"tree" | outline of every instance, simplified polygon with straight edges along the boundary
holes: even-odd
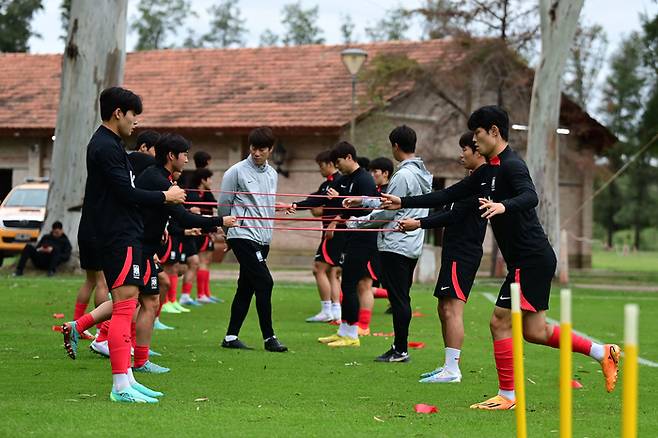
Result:
[[[238,4],[238,0],[222,0],[219,4],[215,5],[208,9],[208,13],[212,16],[209,32],[202,37],[203,46],[208,45],[212,47],[218,47],[225,48],[235,46],[242,47],[245,43],[245,35],[247,31],[245,24],[246,20],[241,17],[241,13]]]
[[[561,80],[570,47],[573,41],[584,0],[541,0],[539,5],[541,28],[541,53],[533,84],[529,120],[527,160],[529,169],[534,182],[539,200],[538,214],[541,222],[556,252],[560,255],[560,244],[559,145],[557,130],[559,119],[561,99]]]
[[[69,31],[63,58],[59,106],[52,157],[51,178],[46,210],[47,218],[42,230],[46,234],[51,228],[51,224],[57,220],[62,221],[73,247],[77,249],[77,230],[85,186],[86,170],[85,165],[86,147],[92,134],[101,121],[98,98],[102,88],[122,84],[125,61],[125,45],[127,0],[72,0]]]
[[[405,10],[401,8],[396,8],[386,12],[385,16],[372,27],[367,27],[365,30],[366,34],[371,41],[394,41],[406,39],[405,33],[409,30],[409,13]]]
[[[189,0],[140,0],[138,7],[138,16],[133,18],[131,26],[132,30],[138,33],[138,40],[134,50],[154,50],[168,47],[167,40],[170,35],[177,35],[178,31],[182,26],[187,17],[194,14],[191,10]]]
[[[31,36],[41,37],[38,33],[32,29],[31,22],[34,15],[38,10],[43,9],[42,0],[0,0],[0,52],[29,52],[29,40]]]
[[[355,42],[354,33],[355,25],[350,15],[346,14],[341,16],[342,22],[340,28],[343,44],[348,45]]]
[[[302,8],[301,2],[298,2],[285,5],[282,11],[282,20],[285,30],[282,40],[283,44],[287,46],[292,45],[317,44],[322,44],[326,41],[321,37],[322,31],[317,25],[319,11],[319,7],[315,6],[306,10]]]
[[[608,43],[606,34],[603,28],[599,25],[586,26],[581,24],[576,30],[575,39],[570,52],[565,69],[565,93],[568,95],[585,110],[586,110],[597,81],[598,76],[605,58]]]
[[[272,30],[266,29],[260,36],[259,47],[267,47],[276,46],[279,41],[279,36],[275,34]]]

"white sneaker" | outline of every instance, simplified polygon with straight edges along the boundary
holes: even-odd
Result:
[[[306,322],[328,322],[333,320],[334,319],[332,315],[322,312],[319,313],[306,319]]]
[[[207,296],[203,296],[196,299],[198,303],[209,304],[214,304],[215,302],[208,297]]]
[[[461,382],[462,375],[460,371],[452,372],[444,368],[440,372],[419,380],[420,383],[457,383]]]
[[[90,349],[94,352],[103,356],[108,357],[110,356],[110,354],[107,340],[99,342],[98,343],[95,339],[90,345]]]

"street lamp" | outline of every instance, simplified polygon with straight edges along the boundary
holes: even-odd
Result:
[[[343,63],[351,75],[352,82],[351,109],[350,136],[351,143],[355,144],[355,135],[356,87],[357,75],[367,58],[367,52],[361,49],[355,48],[349,48],[341,51],[341,58]]]

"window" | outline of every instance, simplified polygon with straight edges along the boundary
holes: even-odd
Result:
[[[46,206],[48,192],[47,189],[18,189],[11,192],[5,204],[5,207],[35,207],[42,208]]]

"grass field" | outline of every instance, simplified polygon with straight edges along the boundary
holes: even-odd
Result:
[[[428,286],[413,287],[413,304],[424,316],[413,319],[410,340],[426,342],[426,349],[411,350],[412,360],[409,364],[377,364],[371,360],[389,347],[391,340],[381,336],[362,339],[362,348],[334,351],[316,342],[316,337],[333,332],[331,326],[304,324],[303,319],[318,310],[317,295],[312,285],[276,284],[273,300],[275,328],[281,340],[292,349],[287,355],[263,352],[254,309],[250,312],[240,337],[257,351],[235,352],[218,347],[226,327],[230,304],[209,305],[184,315],[165,315],[162,320],[178,329],[155,333],[153,348],[165,355],[156,361],[173,369],[167,376],[138,375],[140,381],[167,394],[158,405],[127,406],[109,403],[110,377],[109,362],[89,352],[84,341],[77,361],[68,360],[61,345],[61,335],[52,331],[51,326],[62,322],[52,315],[63,311],[70,318],[79,278],[34,278],[0,278],[0,376],[0,436],[187,436],[365,436],[504,437],[514,436],[514,412],[483,412],[470,410],[467,406],[495,393],[497,384],[488,326],[492,305],[483,293],[496,293],[495,283],[479,282],[465,311],[466,339],[462,357],[463,383],[450,385],[423,385],[416,382],[419,374],[435,367],[443,351],[434,299]],[[658,363],[658,295],[643,293],[616,293],[577,289],[574,298],[573,316],[575,328],[607,341],[622,343],[623,303],[636,302],[641,305],[640,356]],[[619,436],[621,386],[612,394],[606,394],[598,364],[583,356],[574,356],[575,376],[585,388],[574,392],[574,437]],[[533,437],[558,436],[558,351],[525,343],[529,434]],[[655,436],[658,426],[658,369],[640,365],[640,436]],[[372,326],[374,332],[391,332],[390,316],[384,314],[384,302],[377,300]],[[412,407],[418,402],[436,405],[440,413],[432,415],[415,414]],[[233,281],[214,283],[214,290],[226,298],[233,289]],[[549,315],[559,317],[556,287]]]

